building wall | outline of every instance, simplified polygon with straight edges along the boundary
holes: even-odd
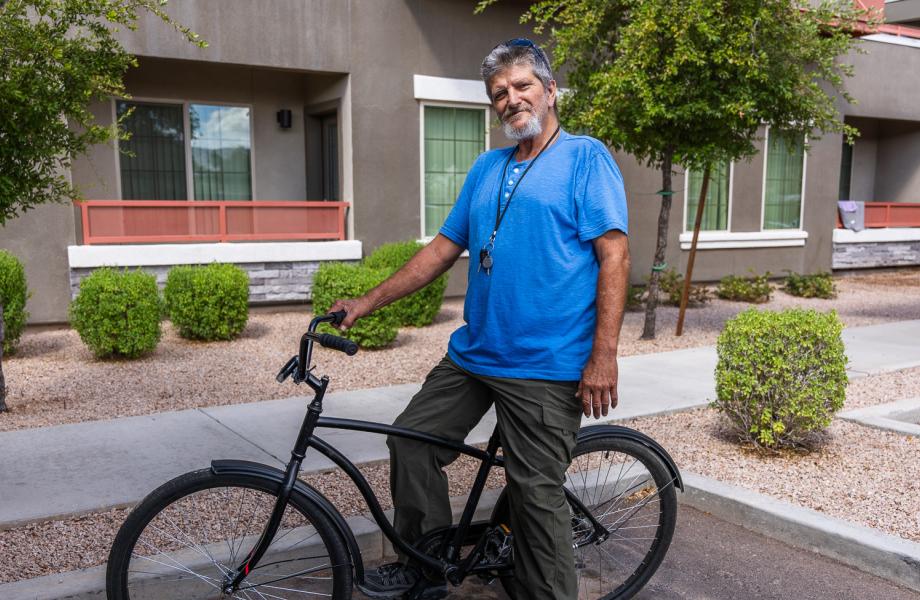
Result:
[[[249,0],[196,0],[168,3],[167,10],[178,22],[189,27],[208,42],[208,48],[201,49],[188,42],[178,33],[154,16],[142,15],[136,31],[124,31],[119,35],[127,49],[136,55],[308,71],[348,72],[352,39],[351,14],[358,9],[354,0],[272,0],[268,2],[253,2]]]
[[[30,315],[29,322],[34,324],[66,321],[70,297],[67,258],[67,246],[74,243],[75,223],[73,209],[68,205],[51,204],[38,207],[13,220],[7,222],[0,235],[0,247],[17,256],[24,264],[28,287],[31,293],[26,308]]]
[[[885,202],[920,202],[920,121],[912,123],[897,122],[897,129],[878,139],[878,150],[875,179],[875,200]],[[920,119],[920,110],[918,110],[918,119]]]

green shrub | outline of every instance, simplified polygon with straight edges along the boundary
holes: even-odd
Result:
[[[393,272],[389,269],[373,269],[363,264],[353,265],[331,262],[321,264],[314,277],[312,290],[314,315],[320,315],[328,312],[335,300],[352,298],[361,296],[384,280]],[[383,348],[394,340],[398,332],[399,320],[393,304],[359,320],[345,335],[364,348]],[[329,327],[324,325],[327,331],[336,333]]]
[[[836,297],[836,289],[831,274],[826,272],[820,272],[809,275],[803,275],[792,272],[784,280],[784,291],[794,296],[809,298],[815,298],[830,299]]]
[[[421,327],[431,324],[440,311],[448,280],[448,273],[444,273],[427,286],[393,304],[393,308],[401,325]],[[367,267],[375,269],[387,269],[394,271],[400,268],[414,256],[424,245],[415,241],[389,243],[381,246],[365,259],[364,263]]]
[[[660,274],[659,283],[659,290],[664,296],[663,304],[673,306],[679,306],[681,298],[683,292],[684,280],[683,276],[674,269],[670,268]],[[700,306],[710,300],[709,292],[705,287],[697,285],[691,284],[688,296],[688,307],[695,307]]]
[[[140,271],[124,271],[108,268],[99,268],[81,281],[79,293],[70,306],[71,322],[83,341],[97,357],[120,357],[135,358],[155,348],[161,336],[160,322],[162,303],[154,276]]]
[[[717,341],[716,398],[710,405],[724,415],[741,441],[771,449],[800,445],[806,442],[812,433],[829,425],[834,414],[844,403],[847,380],[844,347],[841,337],[842,325],[835,312],[821,313],[812,310],[792,309],[779,312],[750,309],[729,320]]]
[[[212,341],[233,339],[243,330],[248,320],[249,279],[245,271],[236,265],[230,264],[213,263],[205,266],[176,266],[169,270],[164,291],[167,314],[183,338]]]
[[[757,275],[752,272],[750,277],[742,277],[730,275],[721,279],[716,292],[719,298],[752,303],[764,303],[770,300],[772,293],[772,287],[769,282],[770,272],[766,272],[762,275]]]
[[[26,301],[30,295],[27,289],[25,272],[22,264],[15,255],[0,249],[0,304],[3,308],[4,334],[3,345],[3,353],[12,354],[28,319],[28,313],[25,309]]]

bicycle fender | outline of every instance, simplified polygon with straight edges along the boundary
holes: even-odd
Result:
[[[314,488],[298,479],[295,484],[293,492],[313,503],[326,516],[332,521],[335,527],[345,540],[355,573],[356,581],[364,581],[364,575],[363,562],[360,549],[353,533],[342,515],[327,498]],[[267,479],[281,486],[284,479],[284,472],[274,467],[255,462],[240,460],[214,460],[211,464],[211,471],[215,474],[231,474],[244,475]]]
[[[636,430],[621,425],[600,424],[581,428],[577,435],[577,443],[586,442],[602,437],[610,436],[623,438],[640,443],[654,452],[664,463],[674,481],[674,485],[683,492],[684,488],[681,476],[675,462],[666,450],[654,439]]]

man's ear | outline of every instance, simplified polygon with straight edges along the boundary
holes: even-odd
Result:
[[[557,85],[555,80],[550,80],[549,85],[548,83],[547,90],[550,95],[550,106],[556,106],[557,90]]]

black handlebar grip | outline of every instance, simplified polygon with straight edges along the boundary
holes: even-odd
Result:
[[[350,356],[356,354],[358,350],[358,346],[354,341],[344,338],[329,334],[320,334],[318,340],[321,346],[341,351]]]
[[[344,310],[339,311],[328,313],[335,318],[331,323],[335,326],[341,325],[348,313]]]

